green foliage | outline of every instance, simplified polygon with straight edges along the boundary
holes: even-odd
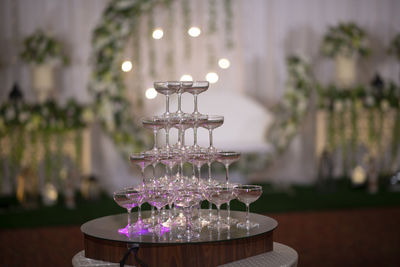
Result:
[[[394,55],[399,62],[400,62],[400,32],[399,35],[398,33],[392,41],[391,40],[390,46],[388,51],[389,53]]]
[[[61,60],[61,63],[68,64],[69,60],[67,56],[63,55],[63,48],[61,43],[52,37],[47,35],[40,30],[38,30],[23,40],[23,50],[20,55],[23,60],[29,63],[40,64],[44,64],[54,60]]]
[[[64,132],[72,130],[82,129],[91,121],[93,116],[90,107],[79,104],[74,100],[69,100],[65,106],[61,106],[53,101],[48,101],[43,104],[32,104],[22,103],[18,104],[7,102],[0,106],[0,133],[0,137],[10,132],[17,127],[21,128],[26,132],[44,131],[51,132]]]
[[[334,57],[338,55],[349,57],[354,55],[367,56],[371,53],[370,49],[365,31],[355,24],[356,23],[341,23],[338,25],[333,27],[329,27],[328,33],[324,36],[321,48],[322,54],[323,54],[329,57]]]

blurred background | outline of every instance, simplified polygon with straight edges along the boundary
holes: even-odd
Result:
[[[151,150],[153,143],[151,132],[142,128],[141,117],[163,114],[166,98],[154,91],[153,82],[171,80],[209,80],[210,86],[198,99],[200,113],[225,116],[224,126],[214,130],[214,144],[218,149],[242,151],[241,161],[232,165],[231,176],[234,182],[263,184],[264,194],[254,205],[254,211],[277,218],[280,225],[277,235],[278,241],[290,245],[300,253],[300,266],[316,266],[324,258],[331,267],[346,261],[350,265],[396,265],[396,252],[400,247],[398,224],[400,220],[400,55],[400,3],[394,0],[302,1],[223,0],[219,1],[172,0],[168,1],[114,0],[57,1],[51,0],[1,0],[0,5],[0,223],[1,255],[7,258],[6,266],[27,265],[26,261],[11,252],[24,237],[37,245],[26,254],[54,250],[54,246],[42,245],[39,236],[48,236],[49,244],[58,238],[69,239],[67,256],[48,256],[47,261],[57,265],[69,265],[73,255],[82,249],[79,225],[93,218],[123,212],[111,199],[112,192],[125,186],[138,184],[141,180],[139,169],[129,164],[128,155],[133,152]],[[193,112],[193,95],[183,94],[183,112]],[[224,169],[218,162],[212,168],[215,179],[224,179]],[[199,145],[208,146],[208,131],[199,129]],[[186,143],[193,143],[193,135],[190,129],[186,134]],[[176,111],[177,99],[173,95],[170,110]],[[335,257],[326,252],[341,247]],[[234,202],[234,209],[245,210],[239,202]],[[373,233],[374,237],[366,241],[364,232]],[[37,265],[46,262],[44,257],[37,256]],[[158,144],[163,145],[163,134],[160,130]],[[382,240],[381,249],[376,249],[376,240]],[[156,175],[162,175],[162,167],[158,165]],[[176,138],[176,131],[172,129],[172,138]],[[152,175],[150,166],[145,175]]]

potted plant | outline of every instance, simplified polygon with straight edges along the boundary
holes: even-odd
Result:
[[[324,37],[321,48],[322,54],[335,59],[335,65],[336,79],[339,84],[339,86],[346,87],[353,85],[357,77],[356,66],[358,57],[364,57],[369,55],[370,49],[365,31],[359,27],[354,23],[341,23],[338,25],[330,28]]]
[[[23,44],[23,49],[20,56],[25,61],[31,64],[31,74],[32,86],[37,93],[39,102],[43,103],[48,97],[51,91],[54,87],[54,67],[59,63],[68,64],[68,59],[62,52],[62,47],[61,43],[50,36],[45,34],[42,30],[38,30],[31,35],[25,38]]]

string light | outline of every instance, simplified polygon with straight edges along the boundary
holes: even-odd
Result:
[[[201,32],[200,28],[196,27],[192,27],[188,30],[188,34],[192,37],[198,37],[201,33]]]
[[[148,88],[145,93],[146,98],[149,99],[154,99],[157,95],[158,94],[156,90],[153,88]]]
[[[218,73],[213,72],[209,72],[208,74],[207,72],[206,79],[207,81],[211,83],[215,83],[217,82],[219,78],[217,74]]]
[[[223,69],[226,69],[230,67],[230,62],[229,60],[225,58],[221,58],[218,62],[219,67]]]
[[[163,37],[163,30],[161,28],[157,28],[153,31],[152,35],[153,39],[159,40],[160,39]]]
[[[193,80],[192,76],[188,74],[185,74],[181,76],[180,81],[193,81]]]
[[[124,61],[121,66],[122,71],[127,72],[131,71],[132,69],[132,62],[128,60],[126,61]]]

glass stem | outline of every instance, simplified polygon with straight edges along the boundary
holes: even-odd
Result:
[[[181,133],[182,137],[181,135],[181,148],[184,149],[185,149],[185,130],[182,130]]]
[[[178,93],[178,113],[179,113],[183,112],[181,110],[181,93]]]
[[[194,177],[196,176],[195,173],[195,166],[196,165],[192,164],[192,177],[196,178]]]
[[[153,169],[152,167],[153,171],[153,184],[157,183],[156,182],[156,163],[153,163],[152,165]]]
[[[208,168],[208,184],[210,185],[212,181],[211,170],[211,161],[209,161],[207,162]]]
[[[143,187],[145,184],[145,176],[144,172],[145,168],[143,167],[141,168],[142,182]]]
[[[153,151],[156,152],[157,152],[158,149],[157,146],[158,148],[157,143],[157,130],[154,130],[153,134],[154,136],[154,144]]]
[[[170,114],[169,109],[169,95],[166,95],[166,115],[169,115]]]
[[[180,178],[183,179],[183,166],[184,164],[182,160],[180,163]]]
[[[161,209],[157,207],[158,214],[157,219],[157,225],[160,225],[161,227],[161,219],[160,221],[161,213]],[[161,232],[161,228],[160,226],[160,230]]]
[[[167,126],[165,129],[166,144],[167,149],[169,149],[169,129]]]
[[[225,164],[226,176],[226,184],[229,184],[229,164]]]
[[[246,203],[246,223],[245,221],[246,225],[250,225],[249,214],[249,204]]]
[[[140,224],[142,221],[141,206],[142,205],[138,205],[138,220],[137,220]]]
[[[198,186],[200,184],[201,176],[201,165],[197,165],[198,171]]]
[[[128,226],[130,229],[131,225],[131,209],[127,209],[128,213]]]
[[[229,225],[230,223],[230,202],[231,201],[227,202],[227,221]]]
[[[152,223],[154,223],[155,217],[155,215],[154,206],[151,206],[151,217]]]
[[[194,143],[194,147],[197,147],[197,127],[194,127],[193,130]]]
[[[217,227],[220,228],[221,222],[220,207],[220,205],[216,205],[217,209],[217,215],[218,219],[217,223]]]
[[[209,149],[212,150],[213,148],[213,133],[212,129],[209,129],[209,139],[210,145]]]
[[[182,145],[182,141],[181,136],[182,129],[179,129],[178,132],[178,139],[177,146],[178,144],[178,149],[181,149]]]
[[[186,213],[186,219],[187,225],[186,223],[187,228],[187,230],[186,228],[188,234],[190,234],[191,230],[191,209],[190,207],[188,208],[187,209],[185,213]]]
[[[172,181],[173,173],[173,166],[170,166],[169,170],[170,174],[170,178]]]
[[[194,97],[194,113],[195,115],[198,114],[197,98],[197,94],[195,94]]]

